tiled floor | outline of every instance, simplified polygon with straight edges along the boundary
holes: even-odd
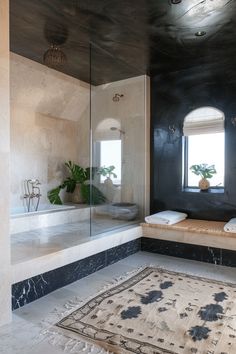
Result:
[[[193,274],[230,282],[236,283],[236,275],[235,268],[225,267],[164,256],[144,252],[140,252],[113,265],[103,269],[64,288],[54,292],[45,297],[30,304],[14,312],[12,325],[3,326],[0,330],[0,353],[7,354],[56,354],[65,353],[64,348],[50,345],[48,337],[40,335],[41,331],[49,326],[48,319],[53,319],[56,307],[59,313],[63,311],[63,305],[69,301],[76,297],[83,301],[89,297],[94,295],[105,286],[112,283],[118,277],[124,275],[128,272],[134,270],[143,265],[156,265],[164,267],[167,269]],[[80,352],[86,354],[86,351],[82,351]],[[94,354],[99,352],[94,350]]]

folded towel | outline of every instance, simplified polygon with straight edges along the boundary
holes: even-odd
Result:
[[[224,230],[225,232],[229,232],[236,233],[236,218],[232,218],[229,222],[224,225]]]
[[[179,212],[168,210],[167,211],[163,211],[149,216],[145,217],[145,221],[148,223],[153,224],[157,224],[172,225],[184,220],[187,216],[187,214]]]

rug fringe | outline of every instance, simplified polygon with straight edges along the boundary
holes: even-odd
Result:
[[[63,333],[63,334],[58,330],[53,330],[47,329],[44,334],[47,338],[48,343],[55,347],[62,349],[64,353],[65,352],[73,354],[83,353],[90,354],[112,354],[112,353],[94,345],[82,340],[80,339],[82,338],[74,339],[67,336]]]
[[[84,300],[78,297],[76,297],[66,302],[63,306],[55,308],[48,316],[45,320],[41,321],[41,325],[42,329],[40,335],[43,339],[47,339],[50,344],[54,346],[58,347],[64,351],[73,354],[83,353],[90,354],[112,354],[112,352],[104,350],[104,349],[95,345],[82,340],[80,336],[78,339],[74,339],[68,336],[58,328],[55,328],[55,324],[71,313],[75,310],[81,307],[94,298],[94,293],[92,295]],[[107,284],[102,287],[96,294],[97,296],[106,291],[110,289],[131,278],[146,268],[149,265],[144,265],[131,271],[126,272],[120,276],[114,278]]]

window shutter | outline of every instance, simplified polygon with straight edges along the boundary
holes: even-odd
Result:
[[[184,136],[197,135],[204,134],[217,133],[224,132],[224,114],[217,109],[209,107],[203,107],[193,111],[186,116],[184,120],[183,132]]]

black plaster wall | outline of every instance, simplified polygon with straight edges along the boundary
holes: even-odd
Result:
[[[231,119],[236,116],[236,67],[226,64],[222,66],[212,65],[204,65],[168,74],[151,77],[151,191],[151,213],[167,209],[179,210],[187,212],[191,218],[226,221],[232,217],[236,217],[236,128],[231,124]],[[195,193],[182,191],[182,127],[185,116],[191,111],[202,106],[213,106],[224,112],[226,120],[225,125],[225,190],[223,194],[218,194],[202,192]],[[174,134],[167,128],[174,125],[176,129]]]

